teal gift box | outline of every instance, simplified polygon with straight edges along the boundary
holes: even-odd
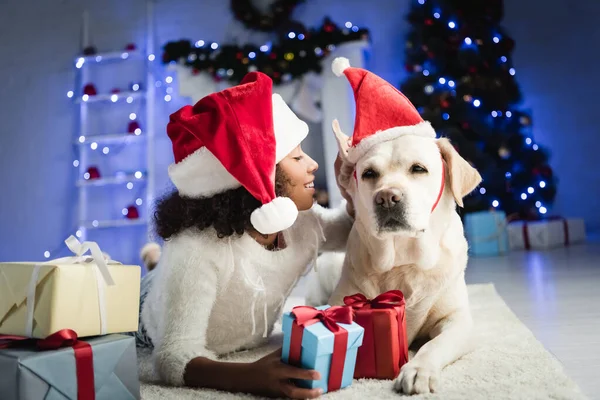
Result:
[[[508,253],[508,238],[506,216],[504,212],[500,211],[482,211],[467,214],[465,217],[465,233],[469,246],[469,253],[474,256],[496,256]]]
[[[282,355],[282,362],[296,365],[304,369],[315,370],[321,374],[321,380],[297,380],[296,384],[301,387],[308,388],[321,388],[324,393],[347,387],[352,383],[357,355],[357,349],[362,345],[364,330],[361,326],[352,321],[352,310],[348,307],[331,307],[327,305],[315,308],[309,307],[296,307],[304,310],[329,313],[333,310],[342,313],[348,313],[349,317],[348,323],[333,322],[335,318],[328,319],[326,314],[324,319],[322,314],[312,319],[301,329],[297,323],[301,318],[294,315],[296,308],[291,312],[284,314],[282,323],[284,336]],[[343,350],[338,354],[340,347],[336,348],[335,334],[328,328],[335,324],[347,331],[346,353],[343,359],[339,358],[334,364],[334,358],[343,356]],[[343,369],[339,368],[343,361]],[[320,322],[315,322],[316,318]]]
[[[74,353],[75,349],[69,346],[63,347],[53,350],[40,350],[30,341],[23,341],[13,346],[0,349],[0,400],[76,400],[81,398],[78,394],[78,367]],[[91,347],[93,368],[90,391],[94,393],[96,400],[140,400],[140,386],[138,377],[135,338],[127,335],[113,334],[105,336],[87,337],[82,340]],[[86,400],[93,396],[88,392],[83,396]]]

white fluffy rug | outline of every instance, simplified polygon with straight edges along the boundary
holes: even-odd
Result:
[[[495,290],[493,284],[469,286],[470,302],[476,326],[477,349],[443,370],[440,391],[435,394],[420,396],[411,396],[411,399],[529,399],[559,399],[572,400],[585,398],[575,383],[565,374],[559,361],[543,347],[511,311]],[[156,384],[147,354],[139,353],[139,366],[142,400],[191,399],[250,399],[254,396],[224,393],[211,390],[196,390],[181,388],[169,388]],[[395,399],[401,396],[392,391],[392,381],[366,380],[355,380],[351,386],[340,391],[326,394],[323,399]],[[226,359],[233,361],[253,361],[282,345],[281,328],[276,326],[270,345],[254,351],[235,354]],[[286,305],[286,311],[303,301],[299,298],[291,298]]]

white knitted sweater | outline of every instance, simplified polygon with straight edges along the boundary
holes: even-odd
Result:
[[[201,232],[186,230],[165,243],[161,258],[156,270],[152,286],[143,306],[141,317],[146,330],[154,345],[153,358],[156,371],[166,384],[182,385],[185,367],[190,360],[199,356],[215,359],[219,355],[263,345],[280,316],[283,304],[299,278],[316,259],[318,251],[344,250],[353,220],[346,214],[345,205],[337,209],[329,210],[316,205],[309,211],[301,212],[295,224],[283,233],[286,247],[276,251],[268,251],[247,234],[219,240],[213,227]]]

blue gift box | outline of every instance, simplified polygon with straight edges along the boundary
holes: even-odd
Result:
[[[298,386],[306,388],[321,388],[325,394],[328,390],[328,383],[331,360],[334,346],[334,334],[325,327],[323,323],[319,322],[309,326],[305,327],[302,337],[302,347],[300,363],[302,368],[319,371],[321,375],[321,379],[317,381],[309,380],[296,380]],[[337,324],[348,332],[348,342],[342,377],[341,388],[349,386],[352,382],[354,373],[358,347],[362,345],[364,329],[353,321],[352,324]],[[291,313],[284,313],[282,325],[284,336],[282,355],[282,361],[288,364],[291,338],[292,325],[295,319]],[[325,310],[331,306],[325,306],[315,307],[319,310]]]
[[[0,350],[0,400],[78,400],[77,369],[73,347],[63,347],[56,350],[39,351],[34,345],[26,344]],[[93,357],[94,390],[96,400],[131,400],[140,399],[140,385],[138,377],[135,338],[127,335],[113,334],[108,336],[87,337],[82,340],[91,346]]]
[[[505,213],[501,211],[483,211],[472,213],[466,215],[464,224],[466,237],[469,245],[469,253],[474,256],[496,256],[504,254],[508,252],[508,237],[506,219]]]

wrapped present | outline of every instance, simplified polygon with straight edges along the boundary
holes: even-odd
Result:
[[[76,333],[71,330],[62,330],[40,340],[15,337],[0,337],[0,370],[2,374],[0,381],[0,392],[3,400],[93,400],[140,399],[140,394],[135,343],[134,336],[112,335],[91,338],[84,341],[79,340]]]
[[[112,260],[106,260],[97,244],[93,242],[81,243],[72,235],[66,241],[67,245],[77,255],[40,263],[29,262],[15,263],[0,263],[0,334],[24,336],[34,338],[44,338],[61,329],[73,329],[82,337],[124,332],[130,332],[138,330],[141,267],[137,266],[124,265]],[[91,250],[91,257],[83,254]]]
[[[585,224],[583,219],[550,218],[550,219],[538,221],[517,221],[511,222],[508,226],[509,245],[512,250],[546,249],[567,246],[578,243],[584,242],[586,237],[585,230]]]
[[[466,214],[464,223],[465,233],[469,246],[469,253],[474,256],[495,256],[502,255],[508,252],[508,239],[506,219],[505,213],[501,211],[482,211]]]
[[[321,388],[324,393],[334,391],[349,386],[352,382],[355,367],[357,348],[362,344],[364,329],[352,321],[352,311],[351,307],[329,306],[316,307],[300,306],[283,315],[283,324],[284,340],[282,354],[282,362],[306,369],[311,369],[319,371],[321,375],[321,379],[317,381],[298,380],[296,385],[307,388]]]
[[[344,304],[353,307],[355,322],[364,328],[364,335],[363,344],[358,350],[355,372],[353,377],[360,378],[394,379],[399,375],[401,367],[408,362],[408,341],[406,332],[405,309],[405,300],[402,292],[398,290],[393,290],[384,293],[370,300],[360,293],[344,298]]]

